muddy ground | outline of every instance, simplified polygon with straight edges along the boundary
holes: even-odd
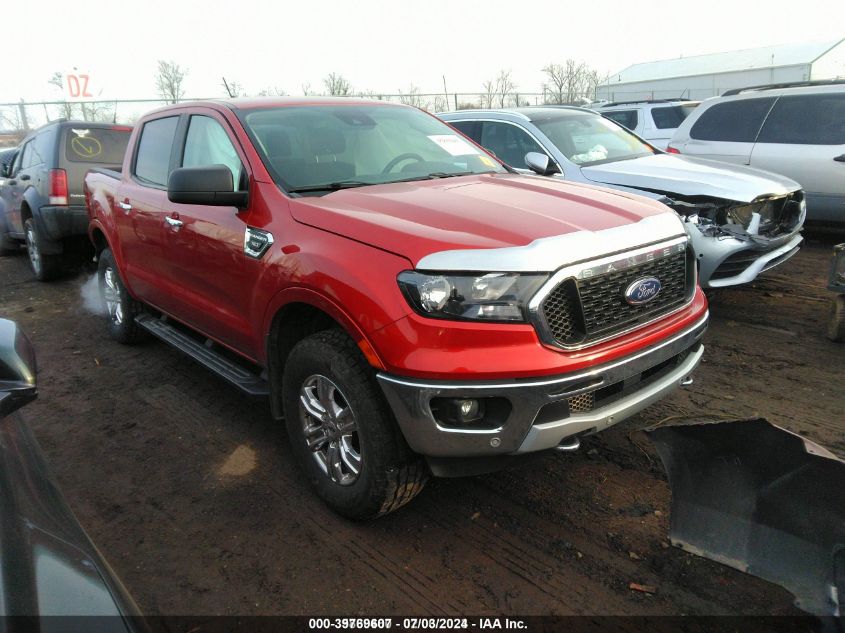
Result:
[[[807,436],[845,457],[844,347],[823,337],[830,295],[823,289],[833,238],[819,235],[792,261],[750,286],[713,293],[706,353],[693,386],[644,411],[641,415],[586,441],[578,454],[546,454],[516,469],[476,478],[431,481],[418,500],[400,511],[370,524],[353,524],[332,514],[311,494],[294,465],[283,429],[270,419],[267,402],[246,398],[161,342],[125,347],[108,340],[102,321],[84,311],[79,290],[90,273],[83,268],[52,284],[34,282],[23,255],[0,259],[0,315],[18,320],[34,340],[40,367],[40,398],[24,411],[72,508],[146,614],[796,614],[788,593],[775,586],[667,546],[670,492],[660,462],[641,429],[667,419],[761,416]],[[654,595],[629,589],[631,582],[654,587]]]

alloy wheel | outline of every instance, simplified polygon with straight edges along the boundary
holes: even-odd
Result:
[[[36,276],[40,274],[41,270],[41,256],[35,237],[34,230],[30,225],[26,230],[25,238],[27,251],[30,262],[34,272],[35,272]]]
[[[109,317],[115,324],[120,325],[123,321],[124,316],[123,314],[120,288],[118,284],[116,272],[113,267],[109,266],[104,270],[103,279],[104,284],[103,289],[103,298]]]
[[[309,377],[303,382],[300,392],[300,417],[306,443],[319,467],[334,482],[344,486],[353,484],[359,477],[362,466],[362,457],[356,417],[343,393],[335,383],[325,376],[316,374]]]

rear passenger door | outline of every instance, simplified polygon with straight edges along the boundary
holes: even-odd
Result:
[[[801,184],[807,195],[808,217],[814,220],[845,222],[845,92],[828,92],[830,93],[784,96],[778,99],[765,121],[751,155],[751,166],[788,176]]]
[[[248,267],[244,250],[248,212],[234,207],[182,204],[167,202],[167,212],[164,218],[168,252],[177,264],[180,303],[174,315],[215,339],[251,357],[255,351],[249,348],[252,338],[249,310],[252,289],[257,280],[254,267]],[[228,123],[218,112],[202,109],[187,116],[180,140],[178,166],[189,167],[224,165],[232,171],[233,191],[248,189],[249,178],[245,169],[246,161]]]
[[[21,218],[21,206],[24,191],[28,185],[28,181],[19,178],[25,155],[30,163],[33,143],[31,139],[23,146],[13,162],[10,174],[4,185],[0,190],[4,204],[6,219],[11,232],[19,237],[23,237],[23,228]]]
[[[705,110],[692,126],[689,133],[690,139],[681,151],[686,154],[743,164],[750,164],[752,148],[764,121],[777,97],[766,97],[725,101],[716,103]]]
[[[144,301],[169,314],[177,304],[174,295],[178,290],[179,269],[168,251],[165,236],[163,207],[167,199],[166,193],[167,179],[172,168],[174,139],[179,121],[179,114],[143,122],[134,150],[130,173],[123,179],[114,202],[113,214],[119,238],[122,271],[134,294]]]

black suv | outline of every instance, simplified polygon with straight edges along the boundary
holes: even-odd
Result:
[[[48,124],[31,133],[22,143],[11,165],[0,165],[0,254],[7,252],[19,241],[25,241],[32,268],[37,278],[43,281],[56,277],[60,273],[64,254],[73,241],[87,246],[86,236],[88,223],[83,190],[83,177],[89,169],[102,167],[120,170],[132,127],[91,122],[59,120]]]

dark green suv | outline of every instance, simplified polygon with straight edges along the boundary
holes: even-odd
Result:
[[[12,163],[0,165],[0,255],[14,250],[21,241],[25,243],[32,268],[37,278],[42,281],[54,278],[61,272],[63,256],[73,242],[87,244],[87,218],[83,189],[83,177],[89,169],[101,167],[120,169],[132,127],[90,122],[59,120],[43,126],[24,139]]]

